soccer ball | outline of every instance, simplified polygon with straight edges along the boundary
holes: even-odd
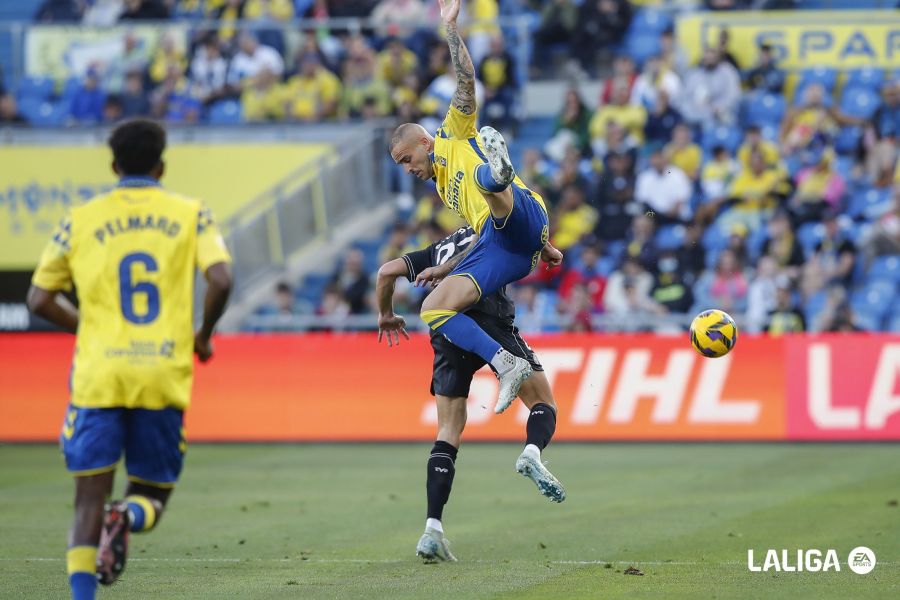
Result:
[[[690,327],[690,335],[691,343],[695,350],[705,357],[716,358],[728,354],[736,344],[738,331],[735,323],[731,316],[720,310],[712,309],[701,312],[693,320]]]

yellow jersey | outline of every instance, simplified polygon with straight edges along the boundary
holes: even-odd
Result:
[[[477,166],[486,162],[484,151],[476,129],[477,113],[466,115],[451,104],[446,117],[434,140],[434,150],[431,156],[434,172],[434,178],[439,196],[446,206],[462,217],[476,232],[480,232],[490,213],[490,209],[475,179],[475,170]],[[533,191],[529,191],[546,213],[546,206],[541,196]],[[529,190],[517,175],[513,181],[518,187]]]
[[[196,268],[204,271],[215,263],[230,262],[229,252],[209,210],[200,201],[165,191],[151,178],[124,177],[117,188],[69,211],[46,246],[32,280],[34,286],[47,290],[70,290],[74,284],[79,298],[79,322],[71,382],[71,405],[86,408],[107,408],[114,407],[160,409],[168,407],[183,409],[189,404],[193,370],[193,299]]]

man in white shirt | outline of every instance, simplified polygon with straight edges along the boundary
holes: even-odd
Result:
[[[282,57],[274,48],[260,44],[255,34],[248,32],[241,33],[239,44],[240,51],[231,61],[228,76],[228,81],[230,85],[242,87],[246,86],[249,81],[265,69],[272,73],[280,79],[284,71],[284,62]]]
[[[719,50],[707,47],[704,51],[701,63],[689,71],[685,79],[680,103],[678,107],[683,116],[690,124],[708,127],[723,125],[731,125],[736,122],[741,98],[741,89],[740,76],[734,66],[723,59]]]
[[[689,220],[691,216],[690,201],[692,193],[692,185],[686,174],[679,168],[670,164],[662,149],[656,149],[651,155],[650,160],[651,166],[639,174],[636,182],[635,199],[646,206],[656,214],[657,223],[663,224]]]

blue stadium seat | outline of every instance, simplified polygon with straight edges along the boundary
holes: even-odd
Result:
[[[725,248],[728,243],[728,237],[721,226],[714,224],[707,228],[701,239],[701,243],[707,251],[717,251]]]
[[[718,126],[703,130],[701,145],[705,151],[711,152],[714,147],[718,145],[722,145],[732,153],[736,151],[742,140],[742,133],[738,128],[725,126]]]
[[[208,118],[210,124],[219,125],[231,125],[240,123],[242,118],[241,111],[241,107],[239,102],[231,100],[215,102],[209,109]]]
[[[43,77],[26,77],[20,83],[17,93],[17,99],[21,102],[29,100],[38,100],[43,101],[48,99],[52,96],[54,89],[54,82],[52,79]]]
[[[63,86],[61,96],[63,100],[71,101],[81,88],[81,80],[75,76],[67,79]]]
[[[862,129],[858,126],[845,126],[840,128],[838,134],[834,140],[834,147],[838,154],[844,156],[854,154],[858,148],[862,133]]]
[[[685,232],[684,226],[678,225],[667,225],[659,228],[656,234],[655,240],[659,249],[664,250],[675,249],[681,246],[684,240]]]
[[[804,313],[807,323],[807,328],[810,328],[824,308],[827,301],[827,292],[822,290],[812,295],[806,302],[804,306]]]
[[[69,113],[69,107],[67,103],[61,102],[54,102],[32,98],[25,98],[19,102],[18,108],[21,113],[28,121],[32,125],[38,127],[58,127],[64,124]]]
[[[850,88],[866,88],[874,91],[878,91],[884,82],[884,71],[873,67],[861,67],[863,68],[851,69],[846,72],[845,89]]]
[[[896,291],[896,285],[892,282],[874,281],[865,285],[862,289],[858,290],[851,295],[850,305],[857,317],[868,323],[872,323],[872,327],[865,327],[869,329],[880,329],[883,318],[890,312]]]
[[[625,40],[624,49],[624,53],[631,57],[638,65],[642,65],[647,59],[659,54],[661,50],[659,35],[655,33],[638,33],[627,35]]]
[[[810,256],[814,251],[817,244],[823,239],[825,231],[824,225],[820,223],[806,223],[801,225],[797,232],[797,238],[806,256]]]
[[[648,34],[653,33],[658,35],[673,26],[673,21],[670,13],[666,11],[654,10],[649,8],[637,11],[633,18],[629,27],[629,33]]]
[[[841,97],[840,110],[845,114],[852,117],[862,119],[870,119],[880,104],[880,97],[878,92],[869,88],[863,87],[852,87],[845,89]]]
[[[785,112],[786,106],[786,102],[783,95],[764,92],[752,94],[748,100],[746,106],[746,123],[749,125],[756,125],[761,127],[768,126],[776,126],[780,124]]]
[[[852,196],[846,213],[854,219],[874,220],[883,214],[891,205],[891,188],[869,188],[863,192]]]
[[[799,82],[797,88],[798,90],[802,89],[811,84],[818,83],[822,85],[827,93],[833,93],[838,77],[838,70],[829,67],[820,66],[807,69],[801,70]]]
[[[874,259],[868,271],[867,276],[870,281],[885,281],[900,285],[900,257],[892,255],[890,256],[881,256]]]

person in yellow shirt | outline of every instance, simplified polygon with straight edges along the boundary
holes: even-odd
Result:
[[[403,41],[393,36],[387,42],[384,49],[378,55],[378,70],[381,78],[392,86],[400,86],[407,76],[416,72],[418,68],[418,59],[415,54],[404,45]]]
[[[318,55],[314,53],[306,53],[300,57],[298,74],[290,78],[284,86],[283,93],[286,104],[286,113],[289,118],[305,121],[313,121],[336,116],[338,104],[341,96],[342,85],[337,76],[323,66]]]
[[[732,182],[728,195],[732,206],[719,220],[721,226],[729,228],[735,224],[742,223],[751,230],[759,227],[765,217],[771,214],[776,206],[778,188],[785,177],[780,169],[768,167],[761,152],[752,152],[750,159],[750,168],[744,168]]]
[[[181,471],[185,452],[183,414],[189,403],[193,376],[193,353],[204,363],[212,356],[211,335],[224,310],[231,286],[230,258],[211,214],[202,202],[163,189],[158,183],[164,172],[165,131],[151,120],[133,120],[119,125],[108,140],[113,153],[113,170],[120,179],[117,188],[69,210],[43,251],[26,301],[31,311],[76,336],[75,358],[70,377],[70,402],[63,425],[61,445],[67,468],[75,478],[75,517],[69,536],[67,567],[73,600],[94,600],[98,583],[113,584],[126,565],[128,533],[150,531],[158,521]],[[204,272],[208,284],[202,326],[192,332],[195,270]],[[124,452],[129,481],[124,501],[105,502],[112,493],[114,473]],[[76,288],[80,306],[76,309],[61,293]]]
[[[292,19],[294,15],[294,3],[290,0],[247,0],[243,9],[243,18],[249,20],[255,20],[262,19],[284,21]]]
[[[611,121],[617,123],[628,131],[639,143],[643,141],[644,128],[647,118],[647,110],[642,106],[629,104],[630,94],[629,89],[623,85],[618,85],[613,89],[611,102],[599,108],[594,114],[590,122],[589,129],[592,140],[604,139],[606,135],[607,123]]]
[[[156,83],[162,82],[173,67],[177,67],[182,73],[187,69],[187,60],[183,52],[177,48],[172,34],[165,33],[160,37],[159,46],[154,54],[149,67],[149,75],[152,81]]]
[[[665,148],[665,152],[669,159],[670,163],[682,169],[685,173],[692,181],[696,181],[699,175],[702,162],[702,150],[698,145],[693,143],[691,130],[686,124],[678,124],[673,131],[672,140]]]
[[[554,231],[552,237],[552,244],[561,250],[565,250],[577,244],[582,238],[593,230],[598,220],[598,211],[585,202],[584,190],[576,185],[569,185],[563,191],[554,218]]]
[[[250,122],[256,122],[276,120],[284,120],[286,112],[285,93],[283,88],[278,82],[277,76],[269,70],[265,68],[254,77],[251,84],[245,88],[241,95],[242,114],[245,121]]]
[[[737,151],[737,158],[742,168],[750,168],[750,159],[753,152],[758,152],[762,155],[764,162],[768,168],[779,168],[781,161],[781,157],[780,152],[776,144],[763,138],[760,127],[755,125],[750,125],[745,130],[745,134],[744,141]]]

